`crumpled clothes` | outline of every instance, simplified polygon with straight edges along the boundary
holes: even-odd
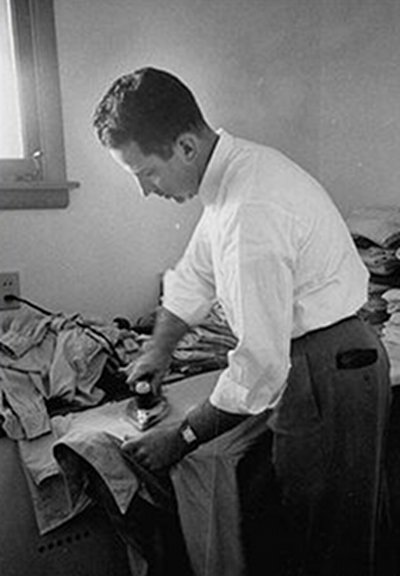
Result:
[[[389,317],[384,323],[382,327],[382,341],[389,356],[390,364],[390,370],[392,385],[400,385],[400,289],[396,288],[391,288],[383,293],[382,297],[387,303],[387,310]]]
[[[387,321],[383,324],[382,331],[382,338],[385,344],[389,344],[394,348],[391,351],[391,357],[400,358],[400,289],[392,289],[385,292],[382,296],[387,303],[387,309],[390,315]]]
[[[353,236],[360,236],[368,239],[380,246],[388,248],[400,246],[400,209],[396,207],[393,206],[389,207],[368,207],[358,208],[352,211],[346,219],[347,226]]]
[[[110,345],[117,344],[120,340],[122,332],[115,326],[95,324],[96,332],[87,330],[88,322],[84,322],[84,326],[78,324],[80,317],[76,315],[70,317],[60,314],[44,317],[24,312],[3,320],[0,335],[0,391],[2,395],[2,401],[0,405],[0,415],[5,423],[4,429],[11,439],[20,439],[22,435],[30,440],[50,431],[50,423],[45,400],[57,398],[78,407],[94,406],[100,403],[106,393],[95,385],[102,373],[110,351]]]
[[[11,428],[9,427],[10,415],[5,414],[5,424],[4,428],[10,438],[19,439],[22,431],[25,438],[34,438],[50,431],[50,423],[44,398],[40,391],[36,381],[41,377],[34,373],[28,374],[19,373],[12,370],[6,370],[0,367],[0,385],[3,398],[3,405],[10,410],[13,414],[17,416],[20,425],[16,436],[12,435],[17,429],[15,425]]]
[[[22,314],[8,315],[2,320],[0,339],[0,351],[7,356],[15,359],[23,356],[31,349],[39,345],[47,335],[52,323],[52,318],[39,316],[35,313],[30,312],[26,312]]]
[[[400,289],[393,288],[386,291],[382,294],[382,296],[387,303],[387,309],[390,314],[394,313],[395,312],[400,311]]]
[[[221,369],[226,367],[228,363],[228,352],[237,346],[237,339],[233,333],[227,321],[221,305],[216,301],[205,319],[199,325],[192,328],[178,343],[172,355],[171,370],[176,373],[188,374]]]
[[[80,459],[85,460],[99,473],[112,493],[122,514],[126,511],[139,486],[137,478],[122,456],[120,447],[126,435],[139,434],[126,415],[127,400],[119,402],[112,402],[81,411],[51,418],[51,432],[33,440],[22,439],[18,443],[21,459],[27,478],[39,532],[43,534],[61,525],[75,515],[90,499],[86,493],[87,478],[84,469],[80,465]]]

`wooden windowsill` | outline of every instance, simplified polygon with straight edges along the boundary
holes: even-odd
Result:
[[[20,209],[39,209],[66,208],[69,203],[69,191],[78,188],[80,183],[67,181],[63,182],[39,181],[17,181],[15,182],[9,181],[7,182],[0,182],[0,210],[11,209],[11,210]]]

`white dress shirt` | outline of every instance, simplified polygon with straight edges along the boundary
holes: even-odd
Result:
[[[323,188],[307,173],[281,153],[273,149],[233,137],[224,131],[219,131],[219,140],[203,178],[199,194],[205,209],[182,258],[175,268],[165,274],[163,306],[192,326],[196,325],[207,313],[215,297],[221,302],[230,325],[238,340],[238,346],[229,353],[228,367],[223,371],[209,399],[215,407],[229,412],[256,414],[276,403],[284,389],[290,366],[290,340],[313,330],[329,325],[354,314],[367,300],[368,273],[359,256],[350,234],[339,212]]]

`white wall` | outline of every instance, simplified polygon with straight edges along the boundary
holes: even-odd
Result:
[[[181,76],[194,90],[211,124],[280,148],[322,180],[345,214],[354,206],[369,204],[400,204],[398,186],[400,178],[400,2],[396,0],[67,0],[55,0],[68,171],[70,179],[81,181],[81,188],[71,193],[71,204],[66,210],[0,212],[0,270],[20,270],[23,295],[53,310],[78,311],[110,318],[118,314],[135,318],[155,306],[159,273],[177,259],[199,214],[197,199],[182,207],[157,198],[144,200],[139,195],[133,181],[114,164],[95,139],[91,129],[91,117],[97,101],[116,77],[143,65],[162,66]]]

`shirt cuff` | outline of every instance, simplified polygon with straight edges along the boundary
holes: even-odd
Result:
[[[231,379],[229,372],[230,372],[228,367],[221,375],[209,399],[210,403],[216,408],[228,412],[241,414],[256,415],[267,409],[271,409],[275,407],[282,395],[285,385],[277,392],[270,389],[266,383],[265,379],[261,379],[252,386],[246,386]]]

